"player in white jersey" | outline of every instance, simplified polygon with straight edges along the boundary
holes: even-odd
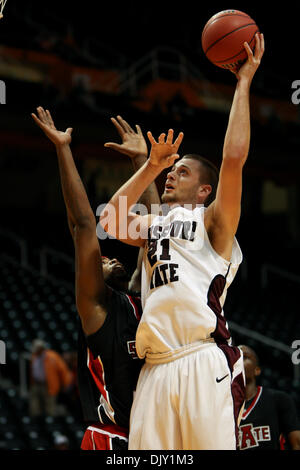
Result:
[[[166,217],[156,217],[151,224],[148,241],[145,252],[142,276],[142,289],[143,317],[137,333],[137,352],[142,357],[149,355],[154,362],[153,354],[166,357],[172,360],[181,354],[181,348],[199,341],[208,340],[218,334],[218,340],[223,342],[229,339],[222,309],[225,300],[227,288],[232,281],[242,258],[241,251],[235,239],[230,262],[218,255],[212,247],[205,229],[204,220],[205,206],[189,210],[183,207],[172,208]],[[183,160],[188,161],[187,156]]]
[[[177,152],[183,137],[181,132],[173,144],[173,131],[169,130],[167,137],[161,133],[157,143],[149,131],[148,137],[152,145],[149,160],[113,197],[110,202],[116,211],[115,235],[124,242],[145,247],[142,288],[143,316],[137,331],[136,346],[139,357],[145,357],[145,364],[141,371],[131,412],[129,449],[190,449],[236,449],[239,419],[243,406],[245,389],[242,354],[240,349],[231,345],[223,308],[227,290],[243,257],[235,236],[239,222],[242,185],[242,170],[248,155],[250,140],[250,116],[249,101],[250,85],[264,53],[264,36],[257,33],[255,54],[245,42],[248,59],[236,73],[237,82],[223,148],[223,157],[217,184],[212,165],[200,156],[186,155],[180,161]],[[124,213],[124,205],[119,205],[122,196],[126,196],[128,209],[135,204],[143,190],[166,168],[170,167],[162,200],[171,208],[166,216],[142,216],[129,211]],[[139,236],[132,237],[132,222],[140,229]],[[105,213],[101,221],[105,229],[110,231]],[[124,236],[124,218],[127,222],[128,229]]]

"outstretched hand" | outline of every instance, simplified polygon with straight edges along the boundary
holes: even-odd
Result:
[[[37,112],[38,116],[32,112],[31,115],[38,126],[42,129],[45,134],[56,146],[67,145],[71,144],[71,136],[73,129],[69,128],[64,132],[57,130],[55,126],[49,110],[44,110],[41,106],[37,108]]]
[[[179,147],[183,139],[184,134],[181,131],[173,144],[174,133],[173,129],[169,129],[166,140],[165,139],[166,135],[167,134],[163,133],[159,136],[158,143],[154,138],[150,130],[147,134],[152,147],[151,148],[149,159],[152,165],[161,167],[163,169],[172,166],[179,157],[177,153]]]
[[[256,33],[255,38],[256,43],[255,44],[255,49],[254,53],[247,42],[244,43],[244,47],[247,53],[247,59],[245,63],[237,70],[232,70],[236,76],[238,80],[242,78],[246,78],[251,82],[253,77],[261,62],[262,57],[264,53],[265,47],[264,36],[260,33]]]
[[[112,149],[129,156],[130,158],[134,158],[138,156],[142,156],[147,157],[148,153],[147,145],[140,127],[139,125],[136,125],[136,133],[130,126],[121,116],[117,116],[117,119],[113,118],[111,120],[115,126],[123,142],[120,144],[113,142],[109,142],[104,144],[104,146]]]

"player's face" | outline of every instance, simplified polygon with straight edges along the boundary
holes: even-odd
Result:
[[[251,349],[246,346],[240,346],[240,348],[243,352],[244,369],[245,371],[246,382],[248,382],[256,378],[260,373],[260,369],[257,364],[257,360],[255,355],[252,351]]]
[[[198,199],[200,183],[200,164],[195,159],[183,158],[174,165],[167,175],[164,192],[162,196],[162,202],[172,205],[172,203],[181,204],[199,204],[199,197]]]
[[[128,275],[123,264],[119,262],[116,258],[110,259],[106,257],[102,257],[102,267],[103,271],[104,279],[107,283],[112,285],[117,288],[124,288],[124,283],[128,283]]]

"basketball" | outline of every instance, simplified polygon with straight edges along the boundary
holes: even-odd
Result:
[[[204,53],[209,60],[215,65],[222,68],[237,70],[247,58],[247,53],[244,47],[244,42],[248,42],[249,46],[254,50],[255,44],[255,35],[259,30],[255,22],[250,16],[243,12],[238,10],[224,10],[211,17],[204,27],[201,40]]]

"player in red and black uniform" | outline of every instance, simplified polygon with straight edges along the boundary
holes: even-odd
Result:
[[[63,194],[66,206],[69,226],[73,238],[75,250],[75,287],[77,308],[80,318],[78,354],[78,383],[84,418],[88,425],[81,446],[85,450],[118,450],[127,449],[127,442],[130,411],[135,387],[142,361],[137,358],[135,350],[135,333],[141,314],[140,297],[127,294],[128,289],[135,292],[139,290],[139,268],[141,261],[140,255],[137,268],[130,281],[123,265],[116,260],[102,257],[101,250],[96,231],[96,221],[74,161],[70,147],[72,129],[68,128],[64,133],[56,129],[49,111],[39,107],[36,114],[32,113],[34,120],[56,147]],[[107,146],[130,156],[135,170],[142,165],[147,157],[147,146],[139,127],[135,133],[128,124],[119,116],[112,120],[122,139],[122,144],[108,143]],[[151,185],[145,194],[142,202],[150,204],[159,204],[159,197],[155,185]]]
[[[115,260],[103,258],[103,269],[104,273],[110,266],[111,272],[106,280],[107,288],[107,300],[106,304],[107,314],[103,325],[93,334],[85,335],[83,329],[79,327],[78,346],[78,383],[84,419],[89,424],[82,442],[81,449],[96,449],[118,450],[127,449],[128,442],[129,414],[131,408],[133,396],[142,362],[137,356],[135,349],[135,336],[138,323],[142,312],[140,298],[136,296],[127,294],[119,290],[117,281],[113,282],[110,279],[116,271],[119,279],[123,271],[124,281],[127,275],[122,265]],[[114,288],[109,287],[109,282]]]
[[[261,372],[257,355],[251,348],[244,345],[239,347],[243,350],[246,384],[246,399],[245,406],[239,429],[239,446],[240,450],[277,450],[288,448],[292,450],[300,450],[300,426],[295,405],[292,399],[288,394],[284,392],[263,387],[256,384],[256,380]],[[283,443],[285,439],[286,446],[285,448]]]

